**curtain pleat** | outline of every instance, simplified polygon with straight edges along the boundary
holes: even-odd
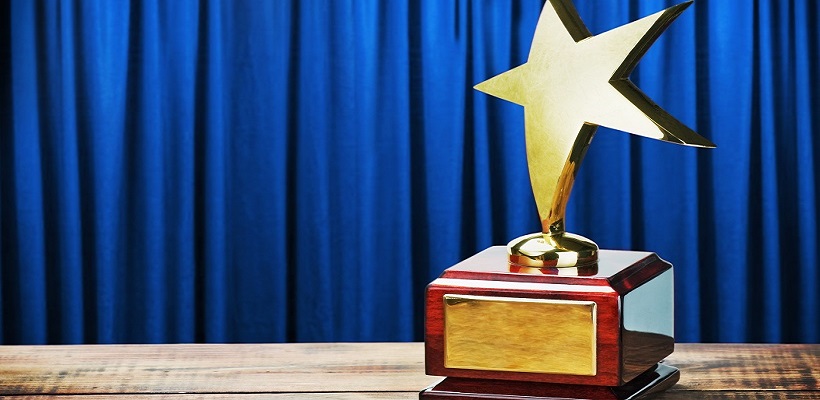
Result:
[[[542,3],[538,0],[505,2],[472,0],[387,2],[350,0],[245,2],[148,0],[119,3],[65,1],[6,1],[0,7],[0,268],[0,343],[91,343],[389,341],[422,340],[424,286],[450,266],[480,250],[540,229],[527,174],[522,107],[473,91],[474,84],[525,62]],[[820,339],[818,255],[820,84],[820,7],[814,0],[697,1],[654,44],[631,77],[635,84],[678,119],[719,145],[715,150],[689,149],[600,127],[580,170],[568,211],[568,230],[594,239],[602,248],[653,251],[676,266],[676,333],[678,342],[816,342]],[[591,31],[597,34],[668,7],[673,1],[576,0],[577,9]]]

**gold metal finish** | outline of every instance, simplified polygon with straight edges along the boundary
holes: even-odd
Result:
[[[596,303],[591,301],[556,300],[446,294],[444,298],[444,366],[450,368],[481,370],[549,373],[592,376],[596,374]]]
[[[587,238],[562,231],[561,233],[549,234],[538,233],[526,235],[512,240],[508,245],[509,263],[516,266],[541,268],[549,266],[561,268],[588,265],[595,263],[598,258],[598,248],[596,244]]]
[[[669,25],[692,1],[681,4],[593,37],[581,20],[570,0],[550,0],[545,4],[538,22],[527,62],[474,86],[477,90],[524,106],[527,156],[530,177],[542,225],[543,251],[533,253],[526,249],[540,246],[530,234],[510,242],[507,249],[520,265],[551,267],[580,265],[597,260],[597,246],[587,239],[571,236],[565,233],[564,223],[566,207],[578,168],[598,125],[673,143],[702,147],[714,147],[713,143],[694,132],[659,107],[628,80],[628,76],[651,45]],[[561,262],[577,258],[576,265]]]

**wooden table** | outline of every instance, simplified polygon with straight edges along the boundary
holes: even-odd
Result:
[[[222,344],[54,346],[0,346],[0,396],[9,398],[118,399],[204,398],[209,399],[247,398],[352,399],[415,399],[418,391],[439,379],[424,375],[423,345],[419,343],[335,343],[331,344]],[[656,399],[776,399],[820,399],[820,345],[763,345],[679,344],[668,362],[681,368],[681,381],[673,388]]]

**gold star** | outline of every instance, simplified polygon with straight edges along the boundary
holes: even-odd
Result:
[[[703,147],[714,147],[713,143],[697,134],[663,110],[628,80],[628,76],[651,45],[669,25],[692,1],[683,3],[593,37],[586,28],[570,0],[550,0],[545,4],[537,25],[527,62],[475,86],[480,91],[525,106],[525,130],[528,168],[545,239],[564,235],[564,218],[566,206],[576,172],[598,125],[638,135],[680,144]]]

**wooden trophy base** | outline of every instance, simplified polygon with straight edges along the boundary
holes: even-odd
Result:
[[[625,251],[600,250],[598,264],[584,268],[540,269],[519,267],[508,262],[506,248],[496,245],[446,270],[426,288],[425,365],[427,375],[448,377],[420,393],[420,399],[635,399],[670,388],[679,378],[679,370],[659,362],[674,351],[673,324],[673,267],[653,253]]]
[[[614,387],[602,386],[547,383],[465,378],[446,378],[434,385],[420,392],[419,399],[444,399],[451,400],[478,399],[487,400],[498,399],[509,400],[524,399],[533,400],[562,399],[566,400],[575,399],[598,400],[624,400],[641,399],[672,387],[679,379],[680,374],[677,368],[660,363],[623,385]]]

